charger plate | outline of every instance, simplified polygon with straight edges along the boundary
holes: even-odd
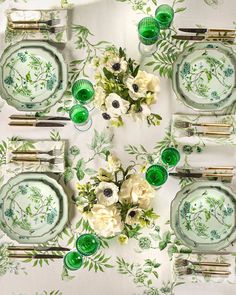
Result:
[[[219,182],[196,182],[186,186],[178,192],[171,204],[171,226],[175,233],[178,239],[182,241],[188,247],[197,251],[215,251],[226,247],[236,239],[236,223],[235,219],[236,213],[236,196],[230,189]]]
[[[67,197],[62,187],[53,179],[44,174],[36,173],[22,173],[13,178],[10,179],[6,185],[4,185],[0,191],[0,227],[10,238],[24,244],[30,243],[35,244],[40,244],[52,239],[62,231],[68,219],[68,202]]]
[[[57,49],[46,42],[38,41],[22,41],[7,48],[2,55],[0,61],[0,83],[1,97],[10,105],[19,110],[26,111],[41,111],[55,104],[63,95],[67,86],[67,66],[61,54]]]
[[[211,43],[207,42],[202,42],[200,43],[196,43],[186,48],[179,56],[173,66],[173,89],[180,100],[185,104],[194,110],[209,111],[218,111],[232,104],[236,99],[236,76],[235,72],[236,64],[236,54],[232,49],[218,42]]]

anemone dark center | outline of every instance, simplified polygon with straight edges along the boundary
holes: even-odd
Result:
[[[115,108],[119,108],[120,106],[120,105],[119,101],[115,100],[112,102],[112,106]]]
[[[138,92],[139,88],[137,84],[133,84],[132,87],[134,91],[134,92]]]
[[[135,211],[131,211],[129,214],[129,215],[132,219],[136,214],[136,212]]]
[[[120,63],[116,63],[112,65],[112,69],[115,71],[119,71],[121,67]]]
[[[103,192],[104,196],[105,196],[109,198],[110,197],[114,194],[113,193],[112,189],[108,188],[106,188],[106,190],[105,188]]]
[[[111,118],[109,114],[107,113],[103,113],[102,116],[105,120],[110,120]]]

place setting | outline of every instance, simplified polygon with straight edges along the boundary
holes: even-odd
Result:
[[[0,107],[1,120],[0,146],[0,275],[4,281],[3,294],[47,295],[88,294],[117,294],[168,295],[200,292],[212,285],[216,293],[225,286],[231,288],[236,281],[236,206],[234,148],[236,141],[236,78],[235,27],[227,20],[217,25],[212,8],[226,17],[224,8],[230,8],[228,3],[214,4],[202,0],[193,7],[190,2],[185,8],[185,0],[136,2],[116,1],[79,5],[76,1],[60,1],[60,6],[53,1],[43,9],[31,7],[30,0],[12,6],[5,0],[0,17],[4,17],[7,26],[1,30],[5,40],[0,55],[0,97],[4,103]],[[206,25],[197,21],[207,14],[213,21]],[[43,276],[51,277],[51,287]],[[10,284],[17,273],[20,279]],[[42,273],[42,283],[37,279]],[[96,22],[100,17],[104,23]],[[118,15],[122,21],[116,22]],[[111,280],[105,280],[108,274]]]

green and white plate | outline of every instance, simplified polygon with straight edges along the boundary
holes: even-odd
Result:
[[[25,243],[40,244],[52,239],[62,231],[68,219],[68,202],[67,197],[62,187],[53,179],[44,174],[38,173],[22,173],[13,178],[10,179],[6,185],[4,185],[0,191],[0,227],[10,238],[24,244]]]
[[[219,250],[226,247],[236,239],[236,196],[230,189],[219,182],[206,182],[196,182],[186,186],[180,191],[177,194],[171,205],[171,226],[175,233],[178,239],[182,241],[187,246],[192,249],[199,251],[212,251]]]
[[[1,56],[0,63],[0,85],[1,97],[6,100],[8,104],[19,110],[26,111],[41,111],[55,104],[63,95],[67,86],[67,67],[62,55],[57,49],[46,42],[38,41],[21,41],[15,45],[8,47]]]
[[[196,43],[186,48],[179,56],[173,66],[173,88],[178,98],[185,104],[195,110],[210,111],[215,111],[220,110],[232,104],[236,99],[236,76],[235,72],[236,64],[236,53],[230,48],[220,43],[200,42],[202,43]]]

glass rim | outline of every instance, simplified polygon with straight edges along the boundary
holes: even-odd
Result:
[[[83,264],[83,255],[81,255],[81,253],[77,251],[75,250],[77,249],[72,249],[74,250],[70,250],[68,253],[67,252],[63,258],[64,267],[65,267],[70,270],[72,271],[79,270],[82,266],[82,265],[78,268],[72,268],[67,265],[66,261],[66,257],[71,253],[75,253],[79,255],[82,261]]]
[[[88,115],[88,120],[89,118],[89,112],[86,106],[82,104],[78,103],[74,105],[70,108],[69,112],[69,116],[72,121],[73,121],[71,118],[71,113],[74,112],[72,111],[78,107],[78,106],[82,108],[86,111]],[[79,123],[77,123],[73,122],[73,123],[77,124],[81,124]],[[86,121],[88,121],[87,119]]]
[[[168,146],[170,147],[166,147],[161,150],[161,155],[165,150],[172,149],[176,151],[180,154],[179,150],[175,147],[173,146]]]
[[[146,171],[145,176],[146,181],[153,187],[155,188],[159,188],[163,186],[167,181],[169,177],[169,172],[164,165],[158,162],[158,163],[151,165],[150,165]],[[146,177],[147,177],[148,170],[154,166],[157,166],[161,168],[164,173],[164,175],[165,181],[159,185],[156,185],[149,183]]]
[[[75,246],[76,244],[76,249],[81,255],[86,256],[90,256],[96,253],[99,249],[101,245],[101,244],[100,240],[96,234],[89,233],[85,233],[81,235],[76,239]],[[97,251],[92,254],[89,254],[85,253],[78,249],[77,244],[77,242],[81,237],[86,236],[88,235],[91,235],[95,238],[98,243],[98,245],[96,250]]]
[[[140,37],[142,37],[142,39],[147,40],[153,40],[157,38],[158,38],[160,30],[160,26],[156,18],[152,17],[145,17],[141,19],[138,24],[138,33]],[[146,20],[149,19],[153,21],[153,25],[155,23],[157,27],[158,30],[155,37],[149,38],[142,36],[142,34],[140,33],[140,29],[142,21]]]
[[[158,6],[155,11],[155,16],[157,11],[157,10],[164,7],[170,9],[173,13],[174,15],[174,11],[173,7],[168,4],[162,4]]]

